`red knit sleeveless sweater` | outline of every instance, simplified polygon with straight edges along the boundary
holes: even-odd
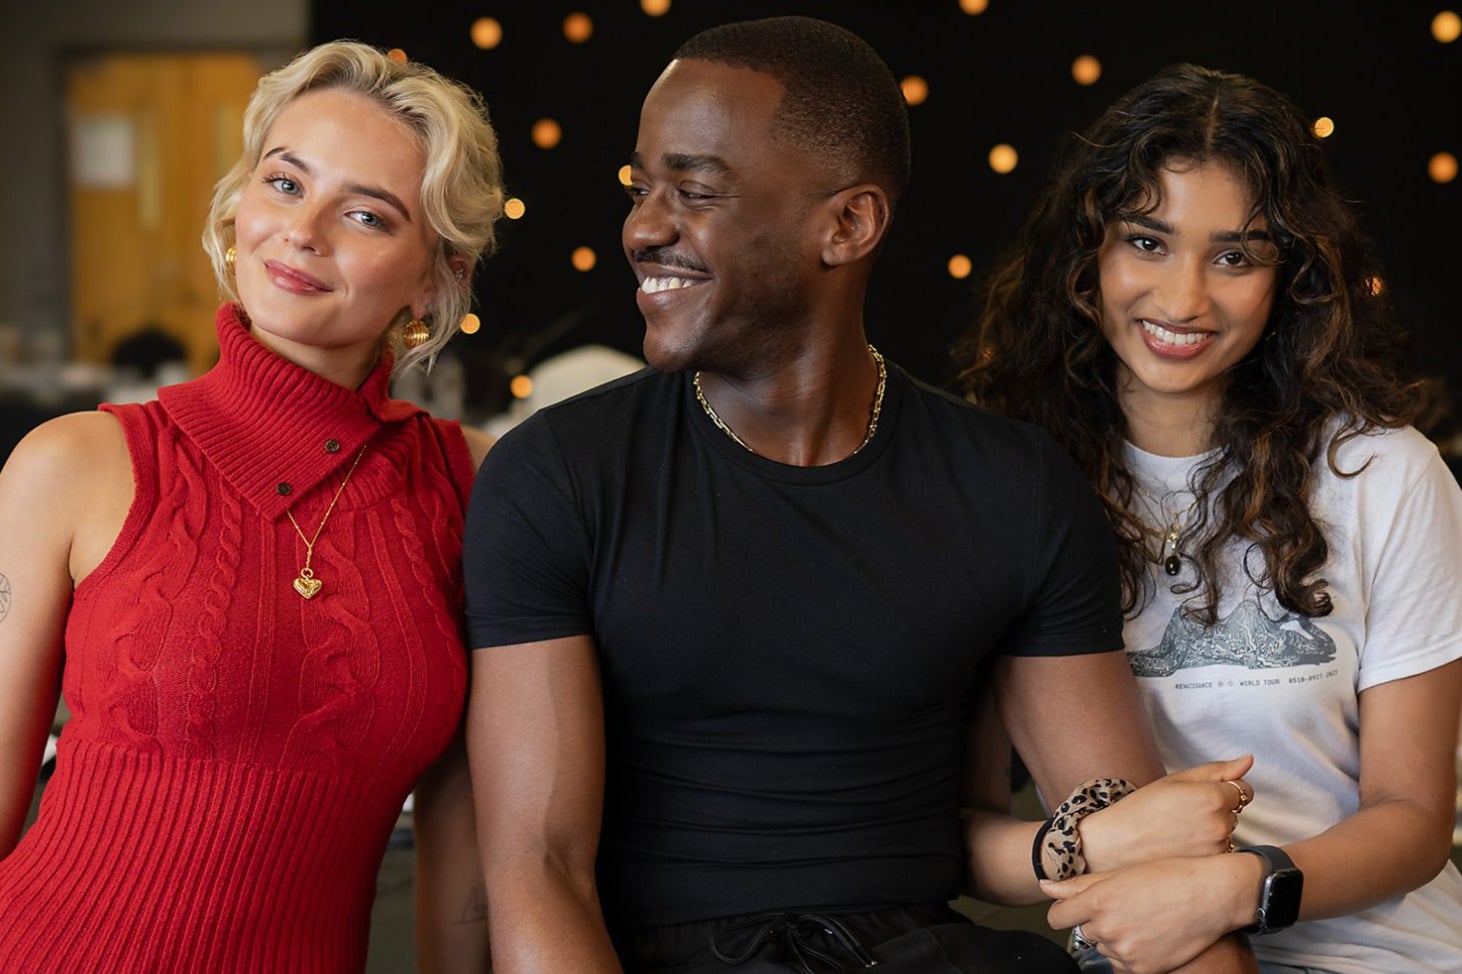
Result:
[[[451,740],[465,704],[466,661],[459,623],[461,527],[474,469],[460,428],[386,396],[390,363],[382,362],[358,391],[343,388],[281,359],[254,341],[234,307],[219,311],[220,364],[198,380],[161,390],[157,403],[107,407],[123,425],[134,468],[135,499],[113,550],[77,588],[66,631],[63,692],[71,712],[36,822],[0,868],[0,972],[358,972],[364,968],[375,879],[394,821],[414,780]],[[316,545],[312,568],[324,587],[308,602],[291,587],[305,554],[286,509],[310,535],[362,446],[367,448]]]

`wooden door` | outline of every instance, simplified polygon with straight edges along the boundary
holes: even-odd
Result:
[[[150,325],[182,342],[194,373],[209,367],[218,353],[212,318],[220,296],[200,239],[214,184],[236,161],[242,149],[241,125],[244,108],[261,72],[255,57],[240,53],[106,55],[73,60],[67,67],[66,89],[71,247],[71,300],[74,359],[106,364],[121,340]]]

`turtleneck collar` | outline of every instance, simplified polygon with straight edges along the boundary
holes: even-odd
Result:
[[[224,304],[216,316],[221,358],[216,366],[197,380],[160,389],[157,397],[170,417],[238,492],[270,520],[280,518],[292,504],[353,461],[358,451],[385,425],[403,422],[424,411],[410,403],[388,397],[392,358],[387,351],[358,389],[349,389],[290,362],[261,345],[249,334],[249,322],[237,304]]]

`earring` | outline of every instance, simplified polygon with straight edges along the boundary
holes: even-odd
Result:
[[[413,316],[404,326],[402,336],[403,345],[408,349],[415,349],[425,344],[431,337],[430,329],[426,322]]]
[[[234,246],[229,246],[224,253],[223,261],[229,272],[233,272],[235,267],[236,259],[236,250]]]

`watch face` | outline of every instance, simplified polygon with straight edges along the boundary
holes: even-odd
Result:
[[[1303,885],[1303,872],[1294,868],[1276,869],[1265,881],[1260,908],[1260,932],[1267,932],[1291,926],[1297,920]]]

